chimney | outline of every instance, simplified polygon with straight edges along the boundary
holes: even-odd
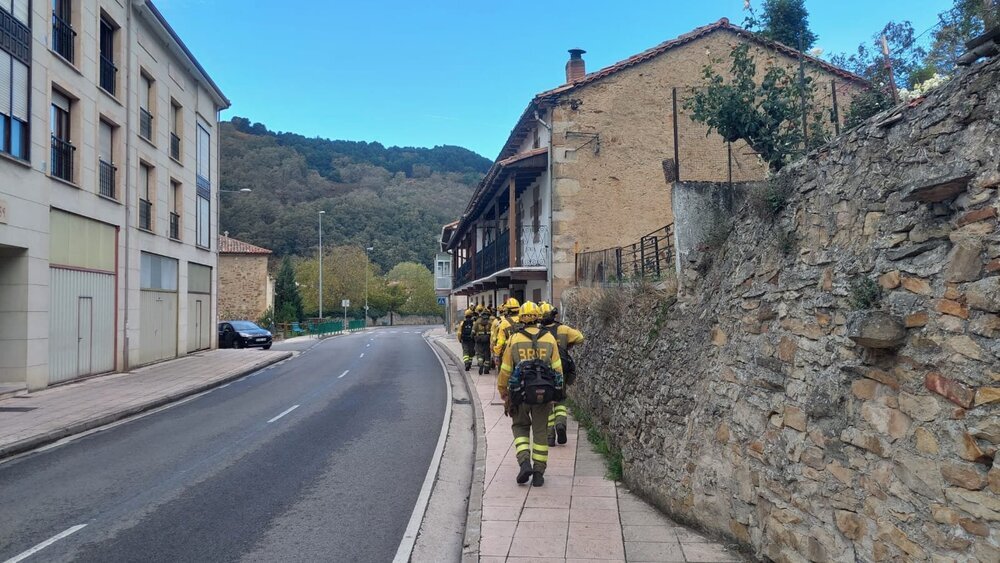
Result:
[[[571,83],[581,79],[586,75],[585,61],[581,57],[586,51],[582,49],[569,49],[570,59],[567,61],[565,69],[566,73],[566,82]]]

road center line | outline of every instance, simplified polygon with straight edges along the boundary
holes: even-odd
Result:
[[[348,374],[349,370],[345,370],[343,373],[338,376],[338,378],[342,378],[346,375]]]
[[[365,354],[363,353],[361,353],[360,358],[363,358]]]
[[[58,541],[78,531],[86,526],[86,524],[81,524],[72,527],[40,543],[28,550],[12,558],[8,559],[5,563],[17,563],[44,549]]]
[[[272,423],[278,420],[291,412],[301,405],[294,405],[266,422]]]

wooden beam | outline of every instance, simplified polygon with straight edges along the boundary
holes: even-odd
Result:
[[[508,199],[509,203],[508,212],[509,244],[509,262],[508,267],[513,268],[515,265],[517,253],[516,252],[517,237],[515,235],[515,212],[516,204],[515,200],[516,196],[516,183],[514,175],[509,176],[509,194]]]
[[[514,271],[512,274],[513,279],[518,281],[533,280],[547,280],[547,272],[543,271]]]

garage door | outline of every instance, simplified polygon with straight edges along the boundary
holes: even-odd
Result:
[[[188,321],[187,344],[188,352],[206,349],[211,347],[211,332],[214,325],[211,318],[211,300],[212,268],[207,266],[188,262]]]
[[[159,255],[143,252],[141,256],[140,336],[139,365],[177,357],[178,320],[177,260]]]
[[[53,209],[50,213],[50,306],[49,329],[49,384],[58,383],[79,377],[111,371],[115,368],[115,247],[117,243],[117,229],[112,226]]]

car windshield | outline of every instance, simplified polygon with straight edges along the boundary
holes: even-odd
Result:
[[[249,330],[260,330],[260,327],[254,323],[249,321],[233,321],[231,323],[234,329],[238,331]]]

